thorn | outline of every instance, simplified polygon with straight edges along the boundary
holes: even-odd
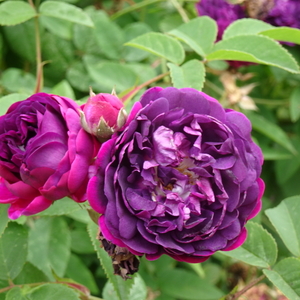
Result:
[[[96,95],[93,91],[91,86],[89,86],[90,96],[91,97],[97,96]]]
[[[115,86],[112,90],[111,95],[115,96],[116,98],[117,96],[117,92],[116,94]]]

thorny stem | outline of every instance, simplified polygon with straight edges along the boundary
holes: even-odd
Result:
[[[110,17],[112,21],[113,20],[116,19],[123,15],[131,12],[142,8],[152,4],[155,4],[159,2],[163,2],[166,0],[146,0],[139,2],[133,5],[126,7],[123,9],[114,14]],[[186,0],[186,2],[195,2],[195,3],[199,1],[200,0]]]
[[[223,95],[224,91],[212,82],[206,79],[205,84],[208,87],[220,95]]]
[[[175,8],[176,8],[182,19],[185,23],[189,22],[189,18],[186,13],[182,6],[180,4],[177,0],[171,0],[172,3]]]
[[[41,91],[43,87],[43,66],[41,54],[41,43],[40,38],[39,19],[38,12],[36,11],[37,15],[35,17],[35,21],[34,19],[35,25],[35,33],[36,53],[36,65],[37,63],[36,72],[36,84],[35,88],[34,93],[37,93]],[[33,2],[32,0],[28,0],[29,4],[36,10],[36,7]]]
[[[259,282],[263,280],[266,276],[265,275],[261,275],[261,276],[257,278],[244,287],[243,289],[235,293],[236,294],[226,296],[225,300],[236,300],[248,290],[254,286]]]
[[[25,286],[34,287],[45,284],[61,284],[58,282],[40,282],[36,283],[32,283],[26,284],[15,285],[13,284],[7,287],[0,289],[0,294],[10,290],[11,289],[15,287],[19,287],[21,288]],[[104,299],[93,296],[88,296],[88,299],[91,300],[102,300]],[[77,291],[83,295],[82,291],[78,290]]]
[[[289,104],[288,99],[286,100],[275,100],[256,98],[251,98],[256,102],[254,103],[268,105],[272,106],[276,106],[287,105]]]
[[[124,103],[125,102],[132,98],[138,91],[154,82],[155,82],[170,74],[170,72],[166,72],[164,73],[159,75],[143,83],[135,88],[131,91],[125,95],[121,97],[121,99]]]
[[[20,287],[21,289],[24,285],[28,286],[33,287],[40,285],[50,283],[48,282],[41,282],[37,283],[33,283],[20,285],[14,285],[14,284],[4,288],[0,289],[0,294],[5,292],[15,287]]]

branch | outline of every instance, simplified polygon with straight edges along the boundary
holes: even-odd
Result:
[[[247,285],[241,290],[232,295],[227,295],[225,299],[226,300],[238,300],[241,295],[242,295],[248,290],[254,286],[259,282],[263,280],[266,276],[265,275],[261,275],[261,276],[257,278],[251,282]]]

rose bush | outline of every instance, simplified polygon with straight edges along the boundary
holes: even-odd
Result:
[[[189,88],[178,89],[157,87],[148,90],[134,106],[124,127],[103,144],[97,156],[96,162],[91,171],[93,175],[88,185],[88,198],[93,209],[100,213],[99,224],[104,238],[120,247],[125,247],[136,255],[145,255],[149,260],[156,259],[164,253],[177,260],[189,262],[201,262],[205,260],[217,250],[231,250],[241,245],[246,237],[245,223],[257,214],[261,207],[261,198],[264,187],[263,181],[259,178],[263,159],[259,148],[251,139],[251,123],[242,113],[231,110],[224,110],[218,102],[205,94]]]
[[[78,202],[86,201],[86,188],[88,180],[88,168],[99,148],[99,144],[94,138],[81,128],[79,112],[79,107],[74,101],[67,98],[43,93],[38,93],[23,101],[12,104],[6,114],[0,117],[0,203],[10,203],[9,214],[10,218],[15,219],[22,215],[29,215],[37,213],[49,207],[54,201],[67,196]]]

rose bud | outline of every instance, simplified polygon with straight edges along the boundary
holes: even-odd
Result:
[[[89,98],[87,102],[83,107],[83,111],[80,111],[81,121],[82,126],[87,132],[96,136],[98,140],[102,142],[110,138],[112,134],[123,126],[126,120],[127,115],[122,102],[114,93],[112,94],[102,93],[95,95],[92,91]]]
[[[260,177],[263,159],[261,149],[251,140],[251,123],[242,113],[222,108],[218,101],[199,91],[189,88],[180,89],[155,87],[148,90],[134,106],[125,125],[101,146],[95,162],[96,166],[88,185],[88,199],[93,209],[100,213],[99,224],[103,238],[119,247],[126,248],[134,255],[145,255],[148,260],[158,259],[162,254],[166,254],[179,261],[192,262],[202,262],[219,250],[231,250],[237,248],[245,241],[247,232],[245,226],[246,222],[257,214],[261,207],[261,199],[264,188],[264,184]]]
[[[11,219],[15,219],[23,215],[31,215],[42,211],[49,207],[54,201],[68,196],[77,202],[86,201],[86,190],[88,179],[88,167],[93,163],[100,144],[94,137],[83,130],[80,123],[79,106],[73,100],[63,97],[42,93],[38,93],[23,101],[17,102],[10,106],[6,114],[0,117],[0,203],[10,203],[8,212]]]

